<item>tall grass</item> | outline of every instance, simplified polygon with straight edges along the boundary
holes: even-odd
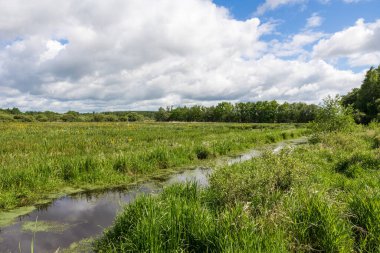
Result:
[[[31,204],[53,193],[64,191],[68,188],[82,188],[105,187],[128,184],[138,180],[146,178],[167,169],[178,169],[184,166],[200,164],[204,160],[223,155],[235,153],[267,142],[268,136],[272,136],[275,140],[280,140],[289,135],[299,136],[305,133],[305,129],[288,124],[263,124],[257,129],[253,129],[253,124],[196,123],[192,124],[177,123],[39,123],[0,123],[0,209],[4,209]]]
[[[380,132],[380,128],[374,126],[370,129],[358,129],[350,133],[331,132],[321,134],[313,139],[313,143],[293,149],[285,149],[278,154],[266,153],[263,157],[217,170],[210,178],[210,187],[199,189],[194,184],[178,185],[167,188],[158,197],[143,197],[120,213],[115,222],[94,245],[95,252],[291,252],[380,252],[380,188],[379,149],[373,144]],[[272,141],[266,136],[265,141]]]
[[[252,221],[242,205],[231,209],[227,209],[220,213],[216,213],[205,204],[204,193],[194,183],[185,185],[175,185],[165,190],[158,198],[152,197],[142,197],[129,206],[125,210],[117,219],[113,228],[105,232],[104,237],[96,242],[95,249],[99,252],[219,252],[223,251],[236,252],[259,252],[263,249],[273,252],[280,251],[285,247],[274,244],[276,237],[280,234],[265,234],[260,231],[260,227]]]

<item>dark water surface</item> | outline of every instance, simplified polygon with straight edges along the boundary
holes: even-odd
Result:
[[[196,168],[198,169],[188,170],[174,174],[163,182],[152,182],[144,183],[138,186],[123,190],[117,189],[102,191],[82,193],[66,196],[56,200],[49,204],[38,209],[27,215],[18,218],[18,221],[11,226],[0,228],[0,253],[15,252],[31,252],[31,246],[33,241],[34,252],[38,253],[51,252],[55,252],[58,248],[62,249],[68,247],[73,243],[89,237],[100,235],[105,228],[110,226],[115,218],[117,212],[121,210],[122,206],[131,202],[138,196],[144,194],[155,194],[162,190],[163,186],[179,182],[194,181],[204,187],[208,185],[208,176],[212,173],[212,168]],[[260,150],[252,150],[239,156],[228,159],[226,163],[230,165],[248,160],[261,155]],[[35,232],[25,229],[25,226],[32,224],[37,220],[37,224],[41,222],[54,225],[47,231],[41,231]],[[271,146],[272,151],[276,153],[288,145],[295,145],[304,143],[306,139],[298,139],[293,141],[283,142]],[[58,228],[54,228],[58,223]]]

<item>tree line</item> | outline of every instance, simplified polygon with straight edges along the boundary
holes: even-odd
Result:
[[[119,112],[85,113],[81,113],[74,111],[69,111],[65,113],[58,113],[50,111],[41,112],[37,112],[33,111],[22,112],[17,108],[11,108],[6,109],[0,109],[0,122],[67,122],[129,122],[149,120],[154,120],[154,116],[155,112]]]
[[[260,101],[256,102],[242,102],[233,104],[228,102],[222,102],[215,106],[206,107],[198,105],[190,107],[183,107],[171,108],[169,107],[165,109],[161,107],[156,114],[156,121],[185,121],[189,122],[193,121],[202,122],[217,122],[266,123],[306,123],[314,120],[319,109],[319,106],[313,104],[299,103],[286,103],[280,104],[276,101]]]

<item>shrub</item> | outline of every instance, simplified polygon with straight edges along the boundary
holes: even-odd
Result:
[[[315,121],[311,123],[311,127],[314,132],[328,132],[343,131],[347,131],[352,130],[355,124],[351,108],[346,108],[341,105],[341,100],[339,96],[333,98],[329,96],[325,100],[324,98],[323,104],[321,108],[317,113]]]
[[[10,122],[14,121],[13,115],[12,115],[5,113],[1,113],[0,111],[0,122]]]

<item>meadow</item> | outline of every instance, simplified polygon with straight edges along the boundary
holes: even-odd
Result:
[[[96,241],[94,248],[96,252],[380,252],[380,126],[376,122],[367,127],[357,126],[347,131],[333,131],[315,132],[310,138],[309,144],[283,150],[279,155],[268,152],[261,157],[239,164],[218,169],[211,175],[209,188],[200,188],[195,184],[191,183],[167,187],[159,196],[145,196],[128,206],[120,213],[113,226],[105,231],[102,237]]]
[[[7,210],[18,207],[32,205],[67,193],[98,188],[108,188],[125,186],[190,166],[195,166],[206,163],[216,157],[235,154],[244,150],[267,143],[273,143],[284,139],[295,138],[305,134],[305,129],[303,125],[286,124],[242,124],[208,123],[131,123],[124,122],[102,123],[89,122],[73,123],[41,123],[37,122],[31,123],[0,123],[0,210]]]

